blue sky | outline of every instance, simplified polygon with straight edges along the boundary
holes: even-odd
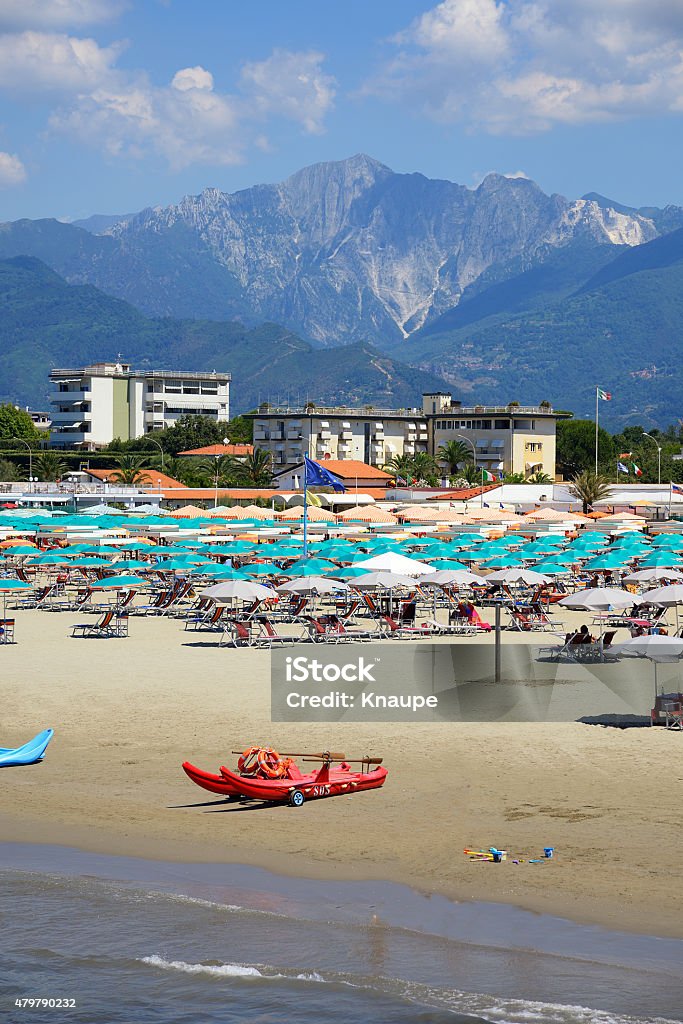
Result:
[[[0,220],[49,216],[73,219],[96,213],[128,213],[156,203],[165,205],[211,185],[230,192],[260,182],[278,181],[306,164],[366,152],[398,171],[417,171],[474,186],[490,170],[533,177],[547,191],[576,197],[591,189],[632,205],[682,203],[683,3],[678,0],[300,0],[0,0]]]

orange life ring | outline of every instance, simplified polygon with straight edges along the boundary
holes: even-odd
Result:
[[[287,767],[285,763],[273,748],[260,748],[258,755],[258,766],[260,771],[266,778],[273,779],[279,779],[286,773]]]
[[[258,758],[261,748],[257,746],[253,746],[243,751],[238,760],[238,769],[241,774],[248,776],[256,775],[259,767],[259,763]]]

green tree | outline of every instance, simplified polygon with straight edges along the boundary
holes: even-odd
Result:
[[[540,471],[528,477],[527,483],[536,484],[548,484],[553,482],[550,476],[544,472]]]
[[[33,442],[37,445],[43,435],[36,428],[30,416],[25,410],[18,409],[10,403],[0,404],[0,439],[4,447],[15,438],[22,438],[29,442]]]
[[[467,461],[458,471],[458,477],[465,480],[467,484],[472,485],[481,484],[481,469],[476,466],[473,461]]]
[[[253,440],[253,420],[246,416],[237,416],[232,418],[229,422],[224,436],[227,436],[232,444],[251,444]]]
[[[524,474],[520,472],[516,473],[508,473],[504,474],[502,482],[506,484],[519,484],[527,482],[526,478]]]
[[[0,458],[0,481],[5,482],[15,482],[24,480],[26,475],[21,466],[9,459]]]
[[[231,459],[233,475],[240,486],[263,487],[269,487],[272,483],[273,473],[272,454],[265,449],[255,448],[252,453],[244,457]]]
[[[407,484],[413,483],[414,473],[413,460],[411,456],[405,454],[393,456],[382,468],[394,477],[397,483],[402,480]]]
[[[595,421],[570,419],[557,421],[556,461],[559,471],[566,477],[571,477],[588,470],[595,468]],[[599,467],[610,468],[615,465],[615,450],[613,438],[605,429],[599,428],[598,435]]]
[[[439,467],[435,457],[426,452],[417,452],[412,459],[412,474],[416,480],[426,483],[429,486],[434,486],[438,483],[439,471]]]
[[[150,483],[150,479],[148,475],[145,471],[148,467],[148,463],[145,456],[139,455],[123,454],[116,459],[117,469],[111,473],[109,478],[111,482],[117,483],[130,486],[144,486]]]
[[[598,501],[608,497],[610,493],[611,484],[608,478],[600,474],[596,474],[592,471],[584,471],[574,477],[569,485],[569,492],[581,502],[584,515]]]
[[[454,475],[457,471],[459,466],[471,460],[472,452],[468,445],[464,442],[456,439],[451,439],[439,447],[436,457],[439,463],[445,466],[449,475]]]
[[[48,450],[42,453],[33,459],[33,467],[34,473],[42,481],[55,481],[61,479],[68,470],[68,463],[55,451]]]

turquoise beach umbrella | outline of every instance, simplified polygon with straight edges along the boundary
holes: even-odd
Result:
[[[464,564],[458,561],[451,559],[435,559],[431,557],[426,559],[428,563],[432,565],[435,570],[467,570],[468,567]]]
[[[252,563],[242,567],[244,572],[245,572],[250,576],[259,576],[282,575],[281,570],[276,566],[272,564],[260,563]]]
[[[240,579],[245,580],[250,578],[245,572],[238,570],[226,565],[218,565],[211,563],[206,565],[196,567],[190,570],[189,575],[194,576],[205,576],[214,579]]]
[[[590,560],[585,563],[583,568],[587,571],[611,570],[625,568],[630,560],[627,555],[618,553],[610,554],[609,553]]]
[[[31,584],[15,578],[0,578],[0,592],[8,592],[32,589]]]
[[[523,560],[509,555],[506,557],[502,555],[482,562],[482,566],[488,569],[511,568],[523,567],[525,563]]]
[[[150,581],[139,576],[135,575],[121,575],[110,576],[90,584],[93,589],[134,589],[138,587],[146,586],[150,586]]]

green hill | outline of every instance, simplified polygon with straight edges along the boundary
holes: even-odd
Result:
[[[3,359],[0,380],[0,400],[45,407],[50,369],[57,366],[81,366],[96,360],[115,359],[118,354],[137,368],[168,368],[229,371],[233,374],[232,410],[235,414],[253,407],[261,401],[316,402],[412,406],[418,402],[422,391],[445,386],[443,380],[433,374],[400,364],[362,343],[336,350],[318,350],[279,325],[267,324],[250,328],[240,323],[147,318],[123,300],[111,298],[89,285],[71,285],[34,257],[20,256],[0,262],[0,317]]]
[[[480,401],[526,400],[536,396],[549,399],[556,406],[572,409],[578,416],[594,415],[595,385],[611,390],[614,399],[600,408],[605,422],[615,428],[631,423],[662,427],[676,421],[683,412],[683,375],[681,333],[683,318],[683,231],[677,231],[652,242],[624,252],[597,273],[574,294],[559,301],[543,301],[523,311],[501,313],[452,329],[424,331],[410,344],[410,362],[446,377],[464,395],[472,391]]]

